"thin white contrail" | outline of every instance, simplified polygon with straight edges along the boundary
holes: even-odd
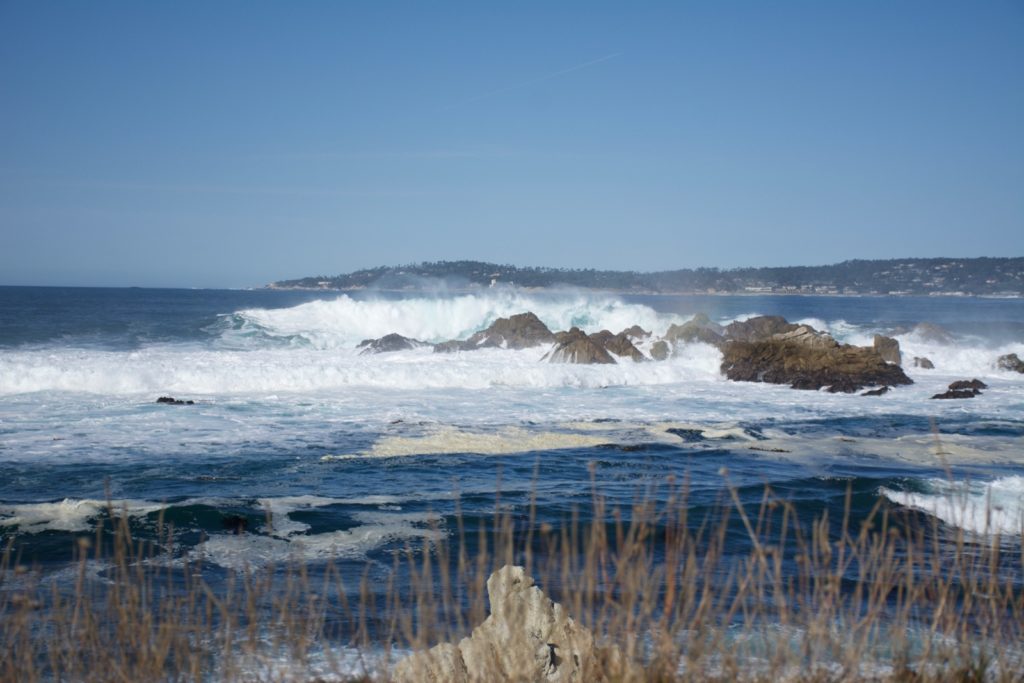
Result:
[[[604,56],[526,81],[468,98],[442,108],[440,111],[447,111],[471,103],[526,87],[571,73],[612,59],[621,55],[621,51]]]

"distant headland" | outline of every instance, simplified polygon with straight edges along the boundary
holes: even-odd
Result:
[[[571,287],[640,294],[795,294],[822,295],[908,295],[1024,297],[1024,257],[981,258],[918,258],[879,260],[848,260],[834,265],[721,269],[704,268],[649,272],[514,266],[475,261],[439,261],[397,266],[383,266],[332,276],[321,275],[274,282],[266,287],[274,289],[317,289],[346,291],[371,288],[416,291],[431,288],[428,281],[443,280],[453,287],[472,289],[504,284],[537,289]]]

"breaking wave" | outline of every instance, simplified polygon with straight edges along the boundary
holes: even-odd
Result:
[[[979,534],[1015,535],[1024,533],[1024,476],[1015,475],[1002,477],[989,482],[977,481],[952,481],[936,478],[924,480],[923,491],[898,491],[882,488],[881,493],[895,503],[931,514],[946,524]]]
[[[368,338],[376,338],[392,333],[431,342],[465,338],[487,327],[497,319],[529,311],[534,312],[551,330],[566,330],[575,325],[591,333],[605,328],[616,333],[635,324],[661,335],[674,322],[681,322],[686,318],[657,312],[648,306],[626,303],[616,298],[579,295],[530,295],[510,288],[486,294],[469,294],[446,298],[423,298],[358,300],[345,295],[329,301],[315,301],[284,309],[247,309],[224,316],[220,322],[222,342],[235,348],[272,343],[320,349],[347,349]]]

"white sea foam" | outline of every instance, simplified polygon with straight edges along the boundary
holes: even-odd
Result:
[[[91,521],[98,517],[110,507],[116,515],[126,511],[131,516],[143,516],[162,507],[158,504],[141,501],[109,501],[90,499],[74,499],[66,498],[60,501],[18,504],[8,504],[0,503],[0,526],[18,527],[22,533],[33,533],[50,530],[55,531],[77,532],[86,531],[91,528]]]
[[[73,350],[57,352],[30,351],[10,353],[0,358],[0,396],[43,391],[84,392],[109,395],[168,394],[207,395],[321,391],[357,386],[403,389],[515,387],[591,387],[660,384],[718,377],[719,352],[711,347],[690,346],[680,358],[660,363],[621,362],[615,365],[593,366],[541,363],[546,347],[512,351],[490,349],[454,354],[433,354],[428,348],[362,357],[351,351],[332,351],[268,349],[249,351],[183,350],[171,347],[155,347],[131,353]]]
[[[307,535],[294,527],[286,534],[272,536],[253,534],[213,534],[189,553],[192,559],[210,562],[231,570],[259,569],[271,565],[280,565],[296,561],[327,561],[341,559],[362,559],[369,552],[387,543],[398,541],[437,540],[443,532],[439,529],[440,515],[428,513],[399,513],[382,511],[378,513],[357,513],[352,516],[362,523],[352,528]]]
[[[929,513],[949,525],[980,534],[1018,535],[1024,533],[1024,476],[1014,475],[998,478],[990,482],[974,481],[951,481],[943,479],[929,479],[925,481],[925,492],[897,491],[882,487],[881,492],[893,502]]]
[[[919,373],[924,377],[939,375],[955,375],[959,378],[982,377],[1006,377],[1011,374],[998,369],[996,362],[999,356],[1012,353],[1024,356],[1024,343],[1018,342],[993,345],[978,337],[961,338],[950,344],[915,330],[893,336],[900,344],[904,368],[912,378]],[[809,325],[819,330],[827,332],[840,342],[860,346],[872,346],[874,335],[885,331],[869,326],[859,326],[840,319],[826,321],[816,318],[806,318],[795,322]],[[926,357],[935,365],[934,370],[924,370],[914,367],[913,357]]]

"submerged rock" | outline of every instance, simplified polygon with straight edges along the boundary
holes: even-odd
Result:
[[[949,390],[970,390],[979,391],[982,389],[987,389],[989,385],[975,378],[970,380],[961,380],[955,381],[948,386]]]
[[[1016,353],[1011,353],[999,357],[997,360],[997,367],[1002,370],[1012,371],[1020,373],[1024,373],[1024,362],[1018,357]]]
[[[562,605],[551,600],[537,587],[521,566],[506,566],[489,576],[487,588],[491,611],[489,616],[458,644],[442,643],[428,650],[414,653],[397,663],[393,676],[395,683],[511,681],[526,683],[598,683],[629,678],[638,673],[628,671],[618,648],[597,646],[592,633],[569,617]]]
[[[933,395],[931,399],[964,399],[973,398],[981,392],[979,392],[972,390],[954,390],[950,389],[942,393]]]
[[[877,334],[873,337],[873,348],[885,361],[897,365],[901,365],[901,354],[899,342],[893,338]]]
[[[877,389],[865,391],[860,395],[864,396],[882,396],[890,391],[890,386],[883,386]]]
[[[593,364],[612,364],[616,362],[605,348],[577,327],[573,327],[567,332],[560,332],[556,335],[556,346],[541,359],[551,362],[558,363]]]
[[[934,369],[934,365],[931,360],[925,357],[914,357],[913,359],[914,367],[925,369]]]
[[[359,355],[363,355],[392,352],[419,348],[430,345],[429,343],[405,337],[396,333],[392,333],[378,339],[367,339],[362,341],[357,347],[363,349]]]
[[[989,388],[985,383],[975,378],[971,380],[959,380],[950,384],[947,391],[940,394],[936,394],[931,397],[933,399],[963,399],[972,398],[981,394],[981,389]]]
[[[435,344],[433,348],[434,353],[453,353],[459,351],[473,350],[478,347],[468,345],[467,341],[457,340],[451,340]]]
[[[193,405],[196,403],[192,400],[185,400],[177,399],[173,397],[165,396],[161,396],[155,402],[159,404],[174,405]]]

